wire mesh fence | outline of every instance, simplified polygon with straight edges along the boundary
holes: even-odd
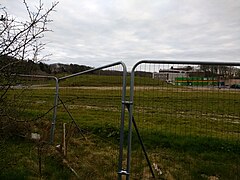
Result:
[[[120,131],[123,120],[124,113],[122,103],[125,97],[125,83],[126,70],[122,63],[117,63],[96,69],[89,70],[65,77],[59,79],[59,89],[57,121],[56,127],[55,138],[56,142],[62,143],[62,136],[63,132],[61,127],[62,123],[66,123],[66,155],[68,160],[68,164],[74,169],[77,175],[82,179],[116,179],[118,168],[121,168],[122,163],[118,164],[119,160]]]
[[[4,100],[6,102],[5,106],[5,110],[10,112],[5,112],[5,119],[10,122],[6,122],[6,126],[0,126],[9,131],[8,127],[9,128],[13,128],[13,132],[19,135],[26,136],[31,136],[31,133],[37,133],[37,136],[42,138],[46,141],[50,141],[50,135],[51,123],[53,119],[54,115],[54,99],[56,92],[56,81],[55,77],[49,76],[27,75],[13,75],[14,82],[4,87],[3,94],[4,92],[7,94]],[[30,129],[34,129],[34,132],[29,132]],[[14,127],[18,123],[18,128]],[[10,108],[6,108],[7,105]],[[4,122],[2,118],[2,124]],[[23,129],[19,128],[22,127]]]
[[[0,178],[5,179],[11,178],[13,177],[21,179],[23,177],[41,177],[49,173],[55,174],[52,170],[48,163],[50,158],[49,154],[53,154],[54,150],[49,146],[50,138],[50,134],[53,118],[54,120],[55,108],[54,101],[56,94],[56,86],[57,82],[55,77],[50,76],[30,75],[10,75],[6,81],[1,81],[1,115],[0,119],[1,127],[1,136],[0,147],[1,151],[0,164],[1,169]]]
[[[199,63],[158,61],[160,62],[148,61],[139,62],[133,69],[132,76],[132,86],[131,99],[134,97],[133,110],[133,121],[135,121],[145,148],[150,162],[150,168],[147,163],[143,148],[139,142],[139,136],[137,135],[135,125],[132,128],[131,179],[151,179],[153,175],[150,170],[152,169],[156,178],[166,179],[240,179],[239,153],[240,149],[239,138],[240,128],[240,85],[240,70],[238,64]]]
[[[240,179],[239,155],[240,149],[239,139],[240,107],[240,64],[227,63],[180,62],[158,61],[142,61],[135,65],[131,74],[131,78],[126,78],[127,72],[124,64],[119,62],[97,68],[58,78],[50,76],[18,75],[13,76],[13,83],[5,82],[10,85],[4,85],[5,81],[1,78],[1,108],[1,133],[11,132],[28,139],[35,139],[36,143],[30,140],[28,144],[22,145],[18,139],[15,146],[6,140],[0,143],[1,155],[8,154],[3,151],[15,151],[16,147],[20,153],[13,153],[14,157],[2,157],[0,163],[9,165],[2,168],[8,168],[8,173],[14,165],[12,159],[16,159],[21,177],[25,174],[32,177],[72,178],[89,179],[130,179],[150,179],[154,177],[158,179]],[[130,98],[127,99],[126,86],[128,80],[130,84]],[[125,113],[128,109],[129,123],[124,123]],[[0,178],[9,176],[0,174]],[[49,140],[53,145],[49,145]]]

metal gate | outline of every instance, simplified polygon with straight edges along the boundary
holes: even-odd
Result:
[[[153,177],[161,179],[240,179],[240,168],[239,164],[240,156],[240,146],[239,141],[240,125],[240,74],[239,63],[182,61],[139,61],[133,68],[131,74],[130,100],[128,108],[130,113],[129,120],[129,134],[128,141],[129,145],[128,152],[128,173],[131,173],[131,179],[148,179]]]
[[[12,76],[14,79],[14,84],[12,84],[10,88],[9,86],[7,98],[8,103],[15,107],[15,112],[11,114],[14,116],[9,119],[19,119],[11,122],[13,122],[22,124],[23,129],[16,129],[15,132],[21,131],[20,134],[25,133],[21,135],[25,136],[30,133],[37,133],[39,137],[44,141],[51,142],[52,138],[51,132],[53,133],[56,116],[57,104],[56,100],[58,92],[58,81],[56,77],[52,76],[36,75],[31,75],[17,74]],[[27,132],[31,129],[34,132]],[[31,128],[27,126],[32,126]],[[11,124],[14,125],[14,123]]]
[[[12,74],[7,77],[5,82],[3,78],[1,81],[1,113],[0,117],[1,129],[1,140],[0,144],[1,148],[1,175],[2,179],[11,177],[15,178],[34,177],[32,176],[41,178],[45,174],[50,173],[54,177],[57,173],[52,171],[52,168],[48,165],[52,162],[50,157],[53,153],[55,149],[49,146],[49,141],[51,141],[51,128],[53,131],[56,117],[56,112],[57,108],[56,104],[57,90],[58,85],[56,77],[52,76]],[[66,173],[63,169],[62,174]]]
[[[36,132],[41,138],[51,142],[63,155],[63,161],[80,179],[149,179],[153,178],[160,179],[240,179],[239,155],[240,149],[239,139],[240,127],[240,63],[173,61],[162,61],[140,61],[132,68],[131,77],[127,79],[127,71],[124,62],[118,62],[97,68],[92,69],[59,78],[53,76],[21,75],[9,92],[9,100],[15,103],[17,108],[15,116],[24,121],[26,117],[32,117]],[[128,96],[127,91],[127,82],[130,83],[129,101],[126,100]],[[39,142],[39,158],[45,153],[41,152],[41,145]],[[127,114],[129,122],[124,123]]]
[[[125,64],[121,62],[117,62],[108,65],[93,69],[89,69],[85,71],[59,78],[58,115],[57,113],[58,120],[56,126],[55,137],[55,141],[63,145],[62,141],[61,134],[65,134],[66,152],[67,159],[69,160],[68,164],[76,171],[76,175],[82,179],[117,179],[117,169],[120,173],[122,169],[122,163],[125,150],[123,142],[124,138],[124,131],[126,131],[127,127],[124,128],[125,105],[126,87],[126,75],[127,73]],[[66,132],[63,132],[62,123],[66,126]]]

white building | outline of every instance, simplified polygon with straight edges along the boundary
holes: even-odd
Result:
[[[180,77],[189,77],[188,72],[190,71],[176,70],[159,70],[159,72],[154,72],[152,77],[155,78],[165,81],[169,83],[173,83],[174,85],[175,79],[175,78]]]

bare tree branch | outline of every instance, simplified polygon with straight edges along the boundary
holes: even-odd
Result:
[[[10,17],[4,9],[2,10],[5,14],[6,19],[5,21],[1,21],[3,29],[0,29],[0,38],[2,42],[1,41],[0,52],[0,56],[5,56],[5,55],[9,56],[18,55],[18,58],[23,59],[26,57],[24,56],[29,54],[29,52],[25,49],[32,47],[36,42],[37,41],[43,37],[43,33],[49,31],[46,26],[50,21],[48,18],[49,15],[54,9],[57,6],[58,2],[54,2],[50,8],[44,12],[43,11],[43,4],[41,0],[39,1],[39,5],[36,12],[35,13],[31,12],[31,11],[26,1],[27,0],[24,0],[24,4],[29,17],[29,21],[22,23],[24,22],[18,22],[14,19],[10,19]]]
[[[45,10],[44,4],[39,0],[39,3],[37,7],[31,8],[27,2],[27,0],[23,0],[23,4],[24,4],[27,15],[26,21],[19,21],[19,19],[12,16],[7,12],[7,9],[0,4],[0,119],[1,117],[0,130],[3,127],[12,127],[12,125],[19,121],[18,114],[21,114],[25,109],[22,101],[18,91],[10,94],[9,92],[18,82],[17,78],[11,75],[14,73],[18,73],[21,68],[25,70],[25,68],[31,71],[33,67],[32,66],[31,61],[37,62],[38,61],[42,61],[46,56],[38,57],[46,44],[40,41],[44,38],[44,33],[50,31],[47,27],[48,23],[52,22],[49,18],[50,13],[53,12],[58,3],[59,2],[53,2],[49,8]],[[31,67],[21,67],[22,62],[26,60],[32,60],[27,62]]]

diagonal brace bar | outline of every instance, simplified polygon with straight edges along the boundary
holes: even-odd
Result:
[[[58,95],[58,98],[63,105],[64,108],[68,114],[72,121],[75,125],[84,139],[87,140],[83,133],[82,129],[80,128],[76,122],[71,114],[62,100]]]
[[[152,168],[151,163],[149,159],[148,155],[146,151],[146,149],[143,143],[143,141],[139,132],[137,125],[135,121],[134,116],[132,116],[132,122],[136,131],[137,135],[138,138],[142,148],[142,150],[146,159],[148,165],[151,172],[153,178],[155,178],[155,175]],[[126,104],[126,108],[127,106],[128,111],[130,111],[130,107],[131,103],[129,102],[125,102]]]

